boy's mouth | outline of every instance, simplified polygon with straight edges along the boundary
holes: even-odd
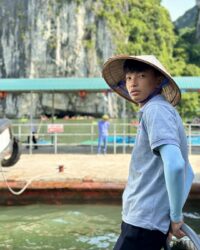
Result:
[[[133,91],[130,91],[131,96],[138,96],[140,92],[141,91],[135,90],[131,90]]]

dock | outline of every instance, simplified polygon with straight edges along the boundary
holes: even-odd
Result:
[[[129,165],[131,154],[109,154],[105,155],[73,154],[35,154],[31,155],[23,154],[18,162],[15,166],[8,168],[3,168],[0,174],[0,192],[1,194],[0,205],[23,205],[39,203],[52,204],[83,203],[112,202],[121,202],[121,197],[127,180]],[[190,161],[195,173],[195,177],[189,197],[189,199],[200,199],[200,155],[190,155]],[[8,190],[7,184],[17,192],[28,183],[26,190],[20,195],[14,195]],[[3,174],[8,183],[4,181]]]

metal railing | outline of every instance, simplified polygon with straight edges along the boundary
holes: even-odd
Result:
[[[194,153],[196,154],[200,154],[200,124],[184,124],[186,133],[188,140],[188,145],[189,153],[190,155]]]
[[[31,155],[35,146],[39,148],[43,153],[53,153],[68,152],[64,149],[69,148],[74,149],[73,153],[77,150],[84,152],[84,148],[87,148],[87,152],[92,154],[97,152],[98,138],[98,127],[97,123],[69,123],[58,123],[62,128],[62,132],[49,132],[50,126],[55,126],[56,124],[47,123],[41,124],[12,124],[14,135],[18,137],[25,149],[26,147]],[[108,145],[109,153],[113,153],[115,154],[120,151],[122,153],[126,153],[130,151],[134,145],[134,139],[136,135],[137,125],[130,123],[111,123],[109,130]],[[189,154],[196,153],[200,152],[200,124],[185,124],[185,129],[188,140]],[[32,134],[32,130],[33,126],[40,129],[37,134]],[[37,144],[33,144],[32,136],[37,137]],[[31,138],[30,139],[28,144],[28,137]]]

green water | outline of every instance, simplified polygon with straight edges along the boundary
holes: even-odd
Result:
[[[9,207],[0,207],[0,249],[4,250],[9,249],[23,250],[27,249],[32,250],[44,250],[48,249],[61,250],[83,250],[112,249],[113,246],[119,232],[120,216],[121,210],[120,206],[110,205],[64,205],[60,206],[50,205],[35,205],[33,206]]]
[[[35,205],[30,206],[6,207],[0,207],[0,250],[49,250],[101,250],[111,250],[120,232],[121,214],[121,206],[117,205]],[[200,207],[199,202],[196,204],[188,204],[185,210],[185,221],[191,226],[200,234]]]

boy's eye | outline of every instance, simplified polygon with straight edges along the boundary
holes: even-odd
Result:
[[[140,78],[144,78],[145,76],[145,74],[140,74],[139,76]]]
[[[126,79],[127,80],[131,80],[132,79],[131,76],[127,76]]]

